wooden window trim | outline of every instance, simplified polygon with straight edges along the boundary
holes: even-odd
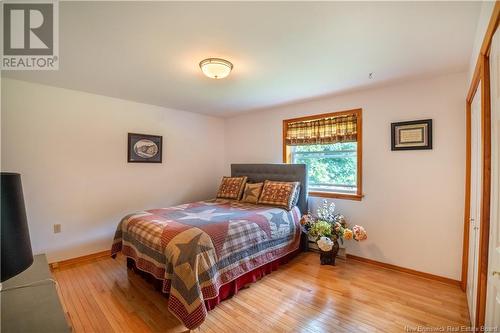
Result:
[[[350,200],[361,201],[364,196],[362,190],[362,116],[362,108],[354,109],[321,114],[302,117],[283,120],[283,126],[282,130],[283,134],[282,143],[283,163],[289,163],[289,155],[286,143],[286,130],[288,123],[300,121],[307,121],[330,117],[335,117],[354,114],[357,118],[357,188],[357,192],[354,194],[334,192],[329,192],[309,191],[308,196],[318,197],[333,198]]]

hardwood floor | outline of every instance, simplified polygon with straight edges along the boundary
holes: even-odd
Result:
[[[240,292],[232,298],[223,302],[208,314],[207,320],[195,331],[204,332],[405,332],[405,326],[412,328],[468,325],[469,321],[465,295],[458,286],[450,285],[352,260],[347,262],[339,261],[337,266],[320,266],[317,253],[302,253],[286,265]],[[53,270],[59,285],[60,296],[76,332],[186,332],[186,328],[167,310],[167,300],[147,282],[127,268],[123,255],[115,259],[103,258]]]

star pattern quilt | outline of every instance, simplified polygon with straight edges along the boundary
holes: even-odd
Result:
[[[138,268],[151,274],[157,278],[163,280],[163,292],[169,294],[168,308],[187,328],[193,329],[199,326],[205,319],[207,312],[204,301],[218,296],[219,288],[248,272],[284,256],[298,249],[300,241],[300,210],[296,207],[290,210],[235,201],[218,199],[218,200],[195,202],[168,208],[156,209],[133,213],[124,217],[118,225],[112,248],[112,256],[121,251],[125,256],[134,259]]]

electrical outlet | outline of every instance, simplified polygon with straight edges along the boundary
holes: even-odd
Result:
[[[53,228],[54,233],[60,233],[61,231],[61,224],[55,224],[54,223]]]

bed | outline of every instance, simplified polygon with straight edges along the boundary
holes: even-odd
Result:
[[[307,182],[305,165],[273,164],[231,164],[231,177],[247,176],[249,182],[257,183],[266,180],[294,182],[300,182],[300,192],[297,205],[290,210],[266,205],[251,204],[233,200],[218,199],[189,203],[177,206],[137,212],[125,216],[120,222],[117,228],[111,252],[113,257],[120,251],[135,268],[152,276],[156,281],[161,283],[161,291],[168,295],[168,309],[189,329],[194,329],[204,321],[208,311],[222,300],[234,294],[247,283],[255,281],[263,275],[275,269],[298,252],[300,244],[300,218],[307,210]]]

